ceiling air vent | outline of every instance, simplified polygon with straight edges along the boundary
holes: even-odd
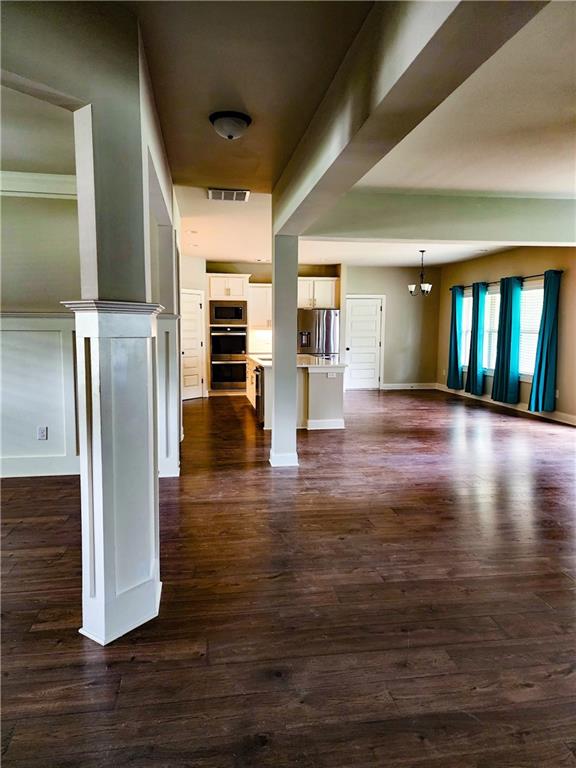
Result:
[[[232,189],[208,188],[207,193],[210,200],[241,202],[247,202],[250,194],[250,190]]]

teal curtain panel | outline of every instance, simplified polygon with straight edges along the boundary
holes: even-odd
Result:
[[[452,389],[458,390],[462,389],[463,383],[460,343],[461,339],[463,298],[464,290],[464,286],[454,286],[450,289],[452,294],[452,307],[450,331],[447,386]]]
[[[530,411],[539,412],[543,411],[550,412],[555,410],[556,402],[557,353],[558,347],[558,318],[560,287],[562,271],[556,270],[547,270],[544,276],[544,294],[543,307],[538,339],[536,357],[529,406]]]
[[[520,380],[519,375],[520,316],[522,277],[508,277],[500,280],[500,305],[496,360],[492,392],[492,400],[516,405],[519,401]]]
[[[473,283],[472,290],[472,296],[473,300],[472,309],[472,319],[469,362],[465,390],[466,392],[479,396],[483,394],[484,375],[483,358],[485,302],[488,284],[483,282]]]

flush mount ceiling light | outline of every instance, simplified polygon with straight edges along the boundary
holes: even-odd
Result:
[[[421,295],[425,296],[429,295],[432,289],[432,284],[425,282],[424,269],[424,256],[425,250],[420,250],[421,258],[420,285],[412,284],[408,284],[408,290],[412,296]]]
[[[252,121],[251,117],[243,113],[235,111],[219,111],[213,113],[208,117],[218,135],[227,140],[234,140],[239,139],[250,125]]]

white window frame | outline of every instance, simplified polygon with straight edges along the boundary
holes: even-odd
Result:
[[[544,281],[542,277],[538,279],[525,281],[522,286],[522,291],[539,290],[543,291],[544,287]],[[531,383],[533,379],[533,374],[520,373],[520,381],[522,382]]]
[[[524,283],[521,290],[535,290],[539,289],[543,290],[544,284],[542,279],[533,281],[531,280]],[[533,379],[533,374],[520,373],[519,378],[520,381],[526,383],[531,383]],[[490,294],[500,293],[500,288],[499,283],[493,286],[489,286],[486,294],[486,298]],[[494,368],[484,368],[484,375],[492,377],[494,376]],[[464,295],[465,298],[472,295],[472,288],[465,288]],[[466,372],[468,371],[468,364],[462,366],[462,370]],[[462,333],[462,340],[464,336],[464,333]]]

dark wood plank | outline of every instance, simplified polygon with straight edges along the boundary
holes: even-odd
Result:
[[[518,417],[435,392],[347,394],[345,431],[299,433],[300,467],[277,471],[268,465],[269,435],[257,429],[251,408],[241,396],[186,403],[181,477],[161,480],[161,567],[164,586],[160,617],[103,649],[79,635],[81,570],[79,481],[76,477],[18,478],[3,482],[3,766],[17,768],[284,768],[575,768],[576,698],[573,672],[576,660],[576,430]]]

